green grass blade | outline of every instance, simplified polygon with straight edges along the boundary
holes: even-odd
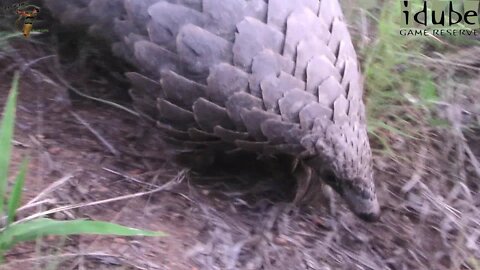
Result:
[[[7,213],[8,217],[7,222],[7,226],[9,226],[14,220],[15,214],[20,204],[21,200],[22,191],[24,184],[26,173],[28,166],[28,159],[25,159],[22,163],[20,169],[20,170],[15,180],[15,183],[9,198],[8,203],[8,208]]]
[[[12,143],[11,142],[13,137],[15,116],[16,108],[16,101],[18,89],[19,75],[18,73],[15,73],[11,88],[4,111],[3,117],[2,121],[0,125],[0,216],[3,216],[4,212],[4,206],[5,194],[7,185],[8,177],[8,170],[10,163],[12,147]]]
[[[420,97],[424,103],[437,101],[439,98],[437,91],[436,86],[433,80],[429,79],[425,79],[421,84],[419,90]]]
[[[157,232],[141,230],[127,227],[116,224],[101,221],[79,220],[60,221],[42,218],[22,223],[13,225],[5,229],[0,235],[0,249],[5,250],[9,249],[16,244],[20,242],[29,241],[48,235],[70,235],[85,234],[106,235],[129,236],[166,236],[166,234],[162,232]]]

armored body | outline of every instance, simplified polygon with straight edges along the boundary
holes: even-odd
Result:
[[[44,0],[45,4],[63,24],[86,24],[92,34],[103,37],[111,42],[114,53],[133,64],[139,70],[126,74],[132,85],[131,95],[135,106],[143,115],[157,120],[159,131],[168,141],[195,151],[208,150],[209,155],[235,151],[244,151],[273,156],[281,154],[295,157],[300,161],[306,182],[324,181],[342,196],[352,211],[365,220],[375,220],[380,213],[374,186],[370,146],[367,137],[364,107],[362,99],[363,88],[356,55],[338,0],[120,0],[84,0],[78,1]]]

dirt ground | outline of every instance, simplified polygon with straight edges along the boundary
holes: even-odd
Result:
[[[25,204],[56,183],[61,184],[37,200],[46,202],[32,209],[43,211],[63,205],[92,202],[147,191],[177,177],[180,171],[164,159],[161,142],[148,142],[142,131],[137,118],[112,107],[74,97],[73,101],[68,95],[66,88],[50,83],[33,69],[25,71],[21,78],[17,115],[13,167],[14,172],[23,157],[28,156],[32,159],[23,200]],[[84,257],[76,255],[74,259],[61,256],[57,259],[46,258],[47,265],[69,260],[64,265],[78,265],[79,269],[104,269],[99,266],[123,269],[132,263],[131,268],[142,267],[149,269],[193,269],[183,257],[186,246],[192,245],[195,232],[202,226],[202,222],[187,223],[185,218],[191,202],[177,191],[164,191],[159,197],[159,192],[134,199],[126,199],[91,207],[83,207],[49,215],[57,219],[83,218],[113,221],[127,226],[167,232],[169,237],[150,239],[143,238],[83,237],[74,237],[67,239],[47,239],[45,243],[23,245],[9,253],[5,270],[18,267],[15,261],[20,260],[22,265],[32,257],[50,256],[55,257],[58,252],[76,254],[85,253]],[[10,86],[11,73],[6,73],[2,78],[1,100],[3,105]],[[114,149],[113,153],[99,141],[89,128],[107,141]],[[54,60],[48,59],[36,66],[48,75],[48,70],[40,66],[52,64]],[[69,269],[62,265],[59,269]],[[26,215],[33,211],[25,210]],[[23,269],[30,269],[33,264]]]
[[[23,69],[17,115],[13,169],[17,168],[24,155],[32,158],[23,203],[40,202],[20,212],[20,217],[62,206],[73,206],[70,210],[54,212],[49,217],[60,219],[84,218],[116,222],[128,226],[166,232],[169,236],[160,238],[79,236],[64,238],[49,237],[44,240],[20,245],[9,253],[3,269],[288,269],[480,269],[480,219],[479,172],[472,158],[480,158],[480,135],[470,131],[468,143],[462,144],[457,139],[437,134],[437,142],[421,144],[398,140],[392,147],[404,154],[401,160],[375,156],[375,165],[379,195],[383,212],[380,222],[372,224],[361,222],[349,212],[338,197],[333,204],[333,213],[328,213],[326,205],[308,207],[300,209],[269,197],[252,201],[244,198],[247,190],[220,182],[203,186],[191,184],[184,170],[172,163],[167,153],[170,148],[161,142],[153,128],[125,111],[69,92],[64,82],[75,85],[84,92],[108,93],[111,78],[94,78],[77,74],[63,74],[56,67],[57,58],[42,44],[21,43],[15,50],[14,57],[2,59],[0,101],[3,106],[14,70]],[[128,100],[120,98],[115,101],[129,107]],[[158,190],[140,197],[134,194]],[[129,90],[116,85],[120,92]],[[74,206],[80,203],[93,205]]]

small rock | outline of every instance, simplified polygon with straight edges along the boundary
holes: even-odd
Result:
[[[48,151],[50,154],[55,155],[59,154],[62,150],[62,148],[55,146],[54,147],[50,147],[48,150]]]
[[[284,246],[288,244],[288,241],[284,238],[282,236],[278,236],[276,237],[275,237],[273,242],[278,245]]]
[[[53,216],[55,220],[65,220],[67,219],[67,215],[65,213],[61,212],[55,212]]]
[[[121,244],[126,244],[127,242],[127,240],[123,238],[114,238],[114,240],[112,240],[116,243]]]
[[[329,219],[325,219],[318,217],[313,217],[312,221],[313,221],[315,225],[323,229],[330,231],[332,231],[334,227],[333,221]]]
[[[131,175],[139,175],[143,173],[143,171],[139,169],[133,169],[127,172]]]

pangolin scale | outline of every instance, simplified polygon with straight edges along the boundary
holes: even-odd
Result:
[[[247,151],[265,155],[285,154],[299,159],[307,182],[324,181],[342,196],[352,211],[364,220],[376,220],[380,212],[374,185],[371,152],[367,135],[364,106],[362,99],[363,87],[356,54],[338,0],[79,0],[75,1],[55,0],[44,0],[45,4],[63,24],[85,24],[92,34],[103,37],[110,42],[114,53],[134,65],[139,70],[126,74],[132,85],[131,94],[135,107],[143,114],[157,120],[160,132],[167,141],[195,150],[208,149],[214,152]]]

